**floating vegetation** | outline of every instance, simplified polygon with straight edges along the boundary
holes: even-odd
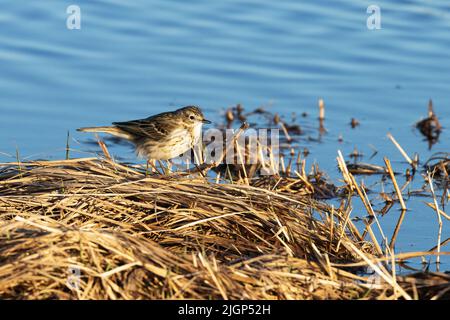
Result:
[[[450,167],[450,153],[438,153],[433,155],[430,159],[428,159],[424,166],[428,171],[433,172],[435,176],[438,176],[444,178],[448,180],[449,179]]]
[[[424,137],[428,140],[430,148],[434,144],[438,141],[440,135],[442,130],[442,127],[440,123],[438,118],[433,109],[433,103],[430,98],[428,108],[428,117],[416,123],[416,126]]]
[[[357,118],[352,118],[350,124],[353,129],[359,126],[360,124],[359,120],[355,119]]]
[[[366,175],[379,174],[387,174],[386,168],[382,166],[367,163],[363,163],[359,162],[360,163],[347,163],[347,167],[349,171],[353,174],[362,174]]]

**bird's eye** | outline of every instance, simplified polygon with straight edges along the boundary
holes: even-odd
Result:
[[[189,118],[192,120],[196,119],[195,118],[192,114]]]

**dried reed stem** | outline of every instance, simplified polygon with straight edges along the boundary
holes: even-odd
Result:
[[[387,136],[391,141],[397,148],[405,159],[414,169],[416,168],[416,164],[414,162],[408,155],[400,145],[395,139],[392,135],[393,134],[388,133]]]
[[[430,188],[434,203],[436,214],[437,212],[438,224],[439,226],[437,244],[437,250],[438,254],[441,252],[441,237],[443,224],[438,204],[435,193],[431,176],[429,172],[427,172],[427,177]],[[439,268],[440,260],[440,255],[437,255],[436,258],[436,263],[438,264],[438,268]]]
[[[385,157],[384,159],[386,166],[386,168],[389,174],[392,181],[399,200],[401,205],[402,210],[407,210],[406,205],[405,205],[401,191],[397,183],[394,172],[393,172],[390,161],[389,159]]]

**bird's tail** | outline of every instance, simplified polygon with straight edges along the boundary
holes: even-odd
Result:
[[[105,126],[101,127],[85,127],[77,129],[77,131],[84,132],[96,132],[107,133],[115,136],[118,137],[126,139],[131,139],[130,135],[117,127],[113,126]]]

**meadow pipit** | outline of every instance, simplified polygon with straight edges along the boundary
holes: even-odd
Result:
[[[205,119],[200,109],[195,106],[188,106],[171,112],[166,112],[155,115],[145,119],[136,120],[124,122],[116,122],[111,126],[78,128],[77,131],[88,132],[97,132],[108,133],[121,138],[129,140],[135,145],[138,156],[145,157],[149,160],[168,160],[177,157],[192,148],[198,143],[201,137],[203,123],[212,123]]]

